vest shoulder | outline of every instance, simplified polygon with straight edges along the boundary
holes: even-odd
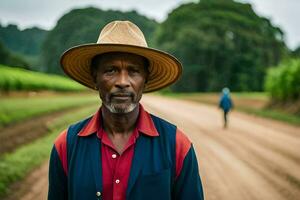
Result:
[[[68,127],[68,137],[70,137],[77,136],[77,135],[84,126],[91,120],[92,116],[87,118],[86,118],[80,121],[76,122],[72,124]]]
[[[150,114],[151,117],[154,123],[156,128],[160,134],[165,134],[174,136],[176,133],[177,128],[176,125],[175,125],[168,121],[152,114]]]
[[[152,114],[150,114],[151,117],[155,124],[155,122],[157,122],[167,126],[175,126],[176,128],[176,125],[162,118]]]

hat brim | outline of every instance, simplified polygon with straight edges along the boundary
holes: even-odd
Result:
[[[136,46],[132,45],[116,44],[86,44],[84,45],[76,46],[64,52],[61,58],[60,62],[63,69],[66,74],[76,81],[92,89],[96,90],[96,86],[91,75],[90,70],[90,66],[92,58],[100,54],[112,52],[122,52],[131,53],[145,57],[149,60],[149,74],[143,93],[155,91],[168,86],[177,81],[182,73],[182,66],[180,62],[173,56],[165,52],[158,50],[150,48]]]

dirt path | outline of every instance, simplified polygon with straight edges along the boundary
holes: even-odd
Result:
[[[236,112],[231,113],[229,127],[226,131],[222,127],[222,116],[220,111],[214,107],[192,102],[164,98],[153,96],[143,96],[143,104],[147,110],[168,120],[178,125],[178,127],[186,133],[193,143],[196,150],[200,168],[200,172],[204,187],[206,199],[211,200],[218,199],[227,200],[300,200],[300,128],[291,126],[265,119],[259,118]],[[45,198],[47,189],[47,162],[40,169],[32,173],[25,181],[32,183],[28,189],[30,192],[24,193],[23,197],[27,200],[33,199],[37,200]],[[40,194],[34,196],[29,194]]]
[[[300,128],[289,126],[272,121],[255,117],[240,113],[231,112],[230,119],[229,129],[225,130],[222,127],[222,114],[217,108],[210,106],[185,101],[173,100],[157,97],[149,97],[143,99],[148,110],[172,121],[187,134],[194,144],[197,154],[204,186],[206,199],[256,200],[260,199],[281,200],[300,200]]]
[[[48,172],[48,162],[46,162],[38,168],[32,172],[21,182],[16,183],[10,188],[11,193],[5,200],[45,200],[47,199],[48,183],[48,178],[47,180]]]

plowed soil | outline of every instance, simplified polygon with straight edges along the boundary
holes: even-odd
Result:
[[[2,128],[0,128],[0,155],[4,153],[13,151],[15,149],[19,146],[31,142],[36,139],[48,133],[48,129],[47,124],[51,122],[52,120],[66,112],[70,112],[74,110],[74,108],[69,108],[59,111],[48,114],[46,114],[32,118],[24,120],[15,124],[12,124]],[[82,107],[78,107],[76,109],[80,108]]]

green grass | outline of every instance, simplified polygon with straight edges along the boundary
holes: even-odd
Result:
[[[48,135],[33,142],[19,148],[13,152],[0,156],[0,197],[5,195],[9,193],[9,186],[13,183],[20,180],[26,176],[29,172],[46,161],[49,157],[52,146],[55,139],[60,132],[65,129],[67,125],[84,118],[89,116],[97,111],[97,106],[88,106],[88,107],[66,114],[49,124],[49,128],[50,130]]]
[[[99,104],[99,97],[94,94],[90,94],[85,93],[81,94],[77,94],[69,95],[64,94],[59,96],[50,96],[28,97],[13,97],[15,98],[9,97],[2,97],[0,100],[0,127],[23,120],[29,118],[43,114],[61,110],[64,109],[81,106],[92,104]]]
[[[268,103],[269,99],[267,93],[259,92],[244,92],[240,93],[232,93],[231,95],[234,100],[235,108],[233,109],[250,114],[256,115],[261,117],[268,118],[288,123],[294,125],[300,126],[300,116],[293,114],[288,113],[282,110],[277,110],[265,107]],[[178,98],[192,101],[197,102],[204,103],[217,106],[218,105],[219,97],[220,93],[163,93],[162,95],[173,98]],[[265,106],[259,107],[255,106],[250,103],[254,100],[260,102],[260,104]]]
[[[268,101],[269,97],[267,94],[268,93],[262,92],[235,92],[231,94],[233,95],[232,96],[237,98],[244,99],[242,98],[248,99],[263,100]]]
[[[61,91],[77,91],[86,90],[86,88],[78,83],[62,76],[46,74],[38,72],[35,72],[19,68],[15,68],[2,65],[0,65],[0,91],[18,91],[23,90],[28,91],[50,90]]]
[[[274,119],[275,120],[285,122],[293,125],[300,126],[300,117],[296,115],[291,114],[276,110],[270,109],[265,109],[267,108],[261,109],[254,109],[242,107],[241,107],[236,108],[240,111],[255,115],[266,118]]]

